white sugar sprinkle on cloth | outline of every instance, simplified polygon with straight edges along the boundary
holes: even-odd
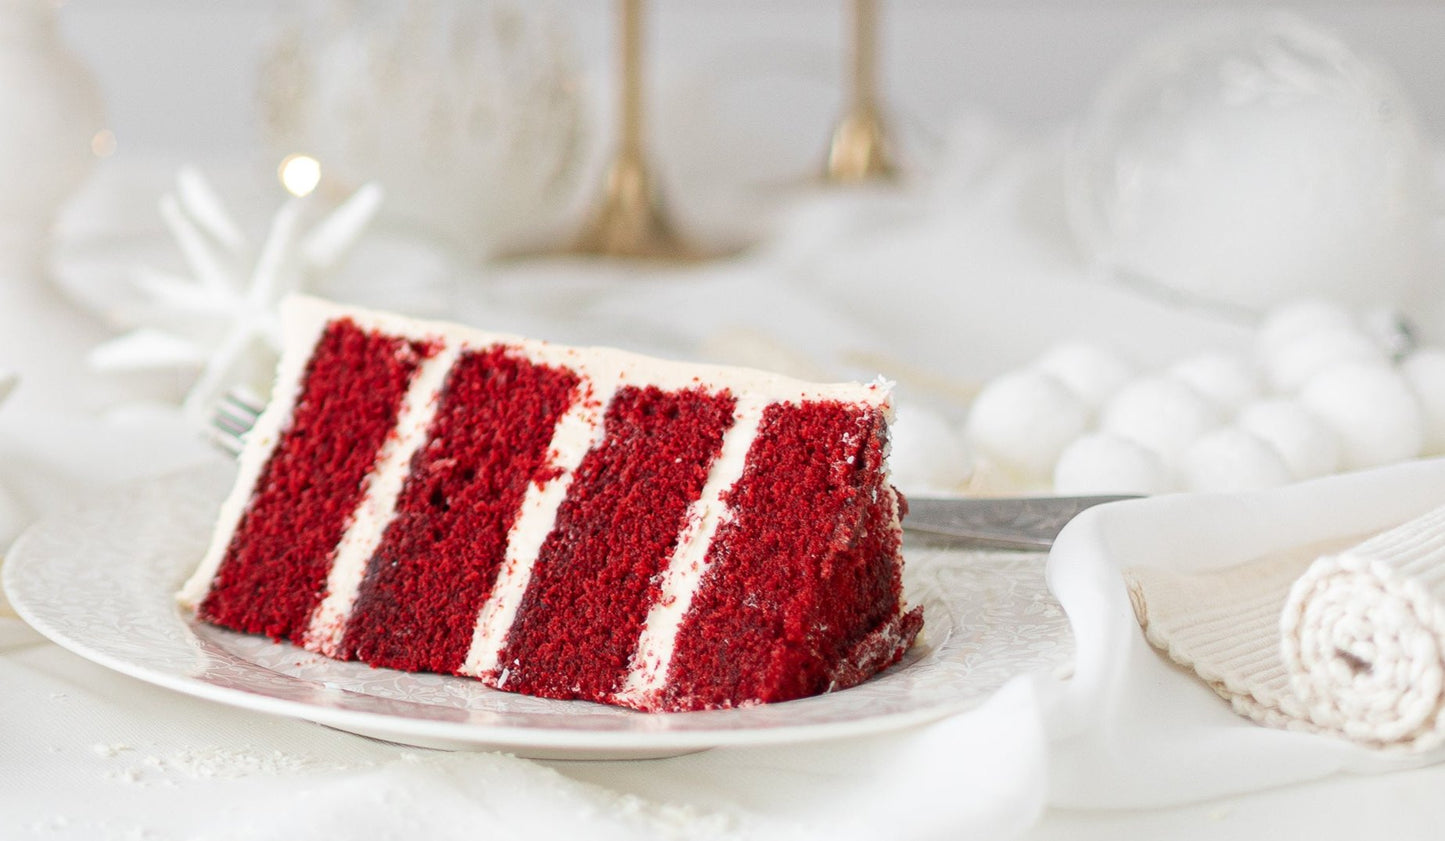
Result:
[[[1240,713],[1273,727],[1331,734],[1389,752],[1420,753],[1445,745],[1445,510],[1445,506],[1364,540],[1312,545],[1217,570],[1188,574],[1151,567],[1135,567],[1125,571],[1135,612],[1150,642],[1199,676]]]

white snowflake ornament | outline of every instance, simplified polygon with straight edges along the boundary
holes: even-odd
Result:
[[[182,404],[186,417],[203,424],[221,393],[239,385],[264,390],[280,349],[279,303],[286,295],[311,289],[347,253],[376,214],[383,194],[378,185],[366,184],[335,209],[304,231],[310,198],[293,199],[278,209],[259,248],[254,250],[206,180],[193,168],[184,168],[178,175],[176,192],[162,198],[159,211],[178,244],[191,274],[180,276],[143,267],[130,279],[141,302],[120,308],[111,315],[129,331],[93,349],[88,361],[101,371],[198,370]]]

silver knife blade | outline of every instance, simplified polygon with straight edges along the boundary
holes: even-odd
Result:
[[[904,530],[953,539],[975,547],[1039,551],[1048,549],[1064,526],[1083,510],[1100,504],[1138,498],[1137,496],[1110,496],[981,498],[907,497],[907,513],[902,522]]]

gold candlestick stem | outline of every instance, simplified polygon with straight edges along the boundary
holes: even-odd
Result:
[[[892,177],[897,173],[889,154],[887,135],[878,104],[876,63],[877,55],[877,0],[854,0],[852,7],[852,38],[851,87],[849,108],[834,131],[825,169],[825,179],[835,182],[851,182]]]
[[[666,214],[647,159],[644,140],[643,51],[643,17],[642,0],[619,0],[620,36],[619,59],[619,127],[618,148],[605,176],[602,193],[571,250],[579,254],[665,260],[688,260],[703,257],[702,252],[679,235]]]

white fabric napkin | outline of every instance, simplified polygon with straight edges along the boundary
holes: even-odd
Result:
[[[1352,546],[1308,546],[1251,560],[1234,567],[1191,575],[1148,567],[1126,570],[1135,612],[1151,643],[1200,676],[1241,714],[1271,726],[1327,733],[1385,750],[1424,752],[1445,742],[1445,659],[1445,511],[1445,506]]]
[[[1327,478],[1268,491],[1226,495],[1173,495],[1123,503],[1085,512],[1064,530],[1049,559],[1049,583],[1069,616],[1076,638],[1076,671],[1071,681],[1046,689],[1045,720],[1050,732],[1050,803],[1073,808],[1150,808],[1204,800],[1324,777],[1340,771],[1370,772],[1419,766],[1445,757],[1441,750],[1385,751],[1299,729],[1265,728],[1239,715],[1211,689],[1227,672],[1222,656],[1196,671],[1186,670],[1148,644],[1130,598],[1142,596],[1151,635],[1171,634],[1172,649],[1196,664],[1201,660],[1204,634],[1188,639],[1173,632],[1180,626],[1215,619],[1244,631],[1244,617],[1260,605],[1231,601],[1230,575],[1252,580],[1246,589],[1259,603],[1283,606],[1290,585],[1325,548],[1353,545],[1362,536],[1389,530],[1438,506],[1445,483],[1445,460],[1430,460]],[[1200,599],[1226,604],[1223,620],[1200,606]],[[1264,707],[1238,685],[1230,699]],[[1265,664],[1255,664],[1261,677],[1272,674]],[[1266,558],[1272,561],[1251,567],[1246,562]],[[1171,617],[1193,616],[1176,625]],[[1151,586],[1167,579],[1174,587]]]

